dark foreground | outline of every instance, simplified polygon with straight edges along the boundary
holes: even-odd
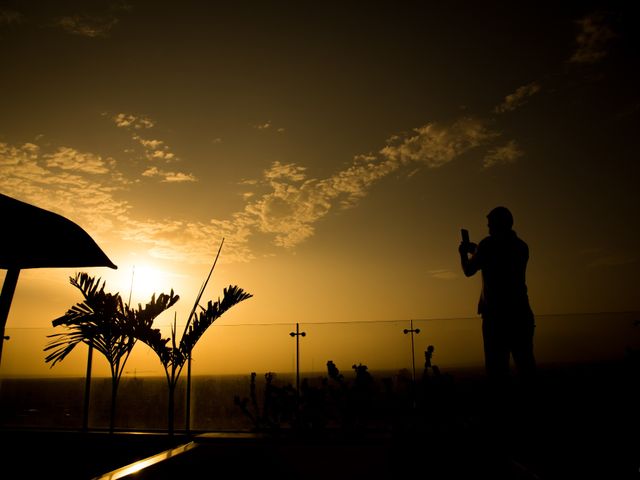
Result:
[[[224,432],[183,435],[146,434],[62,431],[3,430],[2,476],[13,471],[12,478],[45,478],[90,479],[112,472],[102,478],[186,479],[205,478],[245,478],[263,476],[281,478],[332,479],[421,478],[430,479],[482,478],[537,479],[609,479],[640,478],[640,463],[638,369],[627,363],[615,364],[548,368],[542,371],[535,390],[512,389],[497,396],[490,393],[481,379],[454,379],[449,388],[429,391],[430,399],[421,398],[412,408],[393,411],[397,415],[392,428],[377,430],[359,424],[349,428],[296,431],[282,430],[276,433]],[[134,475],[116,469],[176,447],[170,458],[147,466]]]

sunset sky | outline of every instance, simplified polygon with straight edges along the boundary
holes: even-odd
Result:
[[[515,229],[531,248],[528,282],[532,307],[537,314],[639,311],[638,256],[640,70],[637,13],[631,2],[257,1],[251,2],[53,1],[0,1],[0,47],[2,107],[0,118],[0,192],[66,216],[88,231],[119,269],[86,269],[107,281],[107,289],[128,297],[133,276],[133,302],[146,301],[152,292],[174,290],[182,296],[176,315],[184,319],[224,237],[224,247],[206,298],[216,298],[227,284],[236,284],[255,295],[223,316],[221,324],[396,320],[475,316],[481,278],[463,278],[457,251],[461,226],[477,241],[487,234],[486,213],[499,204],[512,209]],[[77,270],[50,269],[22,271],[7,327],[47,327],[80,297],[67,280]]]

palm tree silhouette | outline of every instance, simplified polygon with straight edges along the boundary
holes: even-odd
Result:
[[[137,332],[148,330],[156,317],[176,303],[180,299],[172,290],[170,294],[153,295],[149,303],[134,310],[124,303],[119,293],[112,294],[105,291],[105,282],[90,276],[86,273],[79,273],[70,278],[70,283],[82,292],[84,300],[70,308],[64,315],[52,321],[53,326],[67,326],[67,332],[48,335],[52,339],[43,350],[51,352],[45,357],[45,362],[51,362],[51,367],[65,358],[79,344],[83,343],[88,345],[90,349],[94,348],[105,356],[110,366],[111,380],[111,403],[109,432],[113,433],[115,425],[117,392],[122,373],[132,350],[137,340]]]
[[[135,324],[141,327],[135,333],[138,339],[146,344],[157,354],[166,374],[168,389],[168,434],[173,436],[174,428],[174,417],[175,391],[181,373],[186,362],[190,359],[192,351],[197,342],[211,325],[228,310],[235,305],[253,296],[235,285],[231,285],[223,290],[223,298],[215,302],[209,301],[206,308],[198,304],[204,290],[204,285],[197,298],[188,320],[187,325],[180,340],[177,340],[176,322],[175,315],[170,338],[163,338],[159,329],[153,327],[146,321],[136,321]],[[201,311],[196,314],[196,307],[199,307]],[[137,317],[140,313],[136,312],[133,314]]]

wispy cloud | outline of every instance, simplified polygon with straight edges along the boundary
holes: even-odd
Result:
[[[497,165],[513,163],[524,154],[523,153],[514,140],[510,140],[507,144],[490,149],[485,156],[483,160],[483,168],[490,168]]]
[[[515,110],[527,102],[527,98],[538,93],[541,89],[540,85],[536,82],[533,82],[520,87],[514,92],[506,96],[502,103],[494,108],[494,113],[503,113]]]
[[[16,24],[21,23],[23,19],[23,15],[19,12],[15,10],[0,8],[0,25],[5,25]]]
[[[254,129],[255,128],[259,130],[266,130],[271,128],[271,121],[267,121],[267,122],[260,124],[254,125]]]
[[[69,147],[59,147],[56,152],[44,155],[46,166],[50,168],[58,168],[65,170],[97,174],[105,174],[112,170],[115,160],[111,158],[104,159],[100,156],[92,153],[83,153]]]
[[[78,14],[70,16],[65,16],[58,19],[56,24],[68,33],[92,38],[103,37],[107,36],[118,22],[118,18],[112,15],[99,15]]]
[[[307,178],[305,168],[300,165],[275,163],[265,171],[259,185],[269,187],[268,191],[260,195],[245,197],[250,200],[243,212],[246,226],[259,232],[273,235],[275,245],[290,248],[311,237],[315,231],[315,224],[333,209],[354,207],[376,182],[408,164],[439,168],[459,156],[493,138],[497,135],[488,130],[480,120],[463,117],[450,125],[431,123],[415,129],[407,135],[392,137],[377,154],[357,155],[348,167],[324,179]]]
[[[116,162],[91,153],[81,152],[69,147],[60,147],[51,152],[34,143],[27,143],[16,146],[0,142],[0,182],[2,193],[53,211],[61,214],[83,226],[98,242],[107,244],[114,239],[136,241],[152,255],[157,257],[195,263],[211,262],[212,238],[218,241],[221,235],[228,235],[227,244],[233,251],[226,255],[225,261],[245,261],[252,258],[245,241],[246,234],[242,229],[242,222],[225,222],[213,221],[202,223],[136,218],[134,206],[124,198],[132,182],[118,170]],[[164,182],[194,181],[189,175],[178,172],[159,171],[152,173]]]
[[[389,139],[379,151],[355,156],[346,167],[325,178],[313,178],[301,164],[275,162],[261,173],[260,177],[241,181],[244,206],[226,218],[203,221],[185,221],[173,219],[137,219],[130,203],[120,198],[134,181],[123,176],[114,159],[65,147],[45,151],[33,142],[15,147],[0,143],[0,181],[6,193],[64,214],[91,227],[93,232],[103,232],[116,238],[138,243],[151,254],[159,258],[184,262],[210,263],[213,248],[212,241],[225,237],[226,261],[249,261],[256,255],[250,246],[254,237],[266,237],[277,247],[292,248],[313,236],[319,221],[335,210],[355,207],[370,191],[378,181],[402,169],[409,173],[421,168],[440,168],[476,147],[490,147],[499,134],[489,129],[481,119],[465,117],[448,124],[430,123]],[[129,131],[133,140],[148,152],[167,151],[163,140],[140,137],[141,131],[153,128],[155,122],[145,117],[122,113],[111,118],[116,125]],[[196,181],[193,175],[151,164],[146,166],[142,173],[143,178],[156,178],[163,183]],[[448,278],[446,271],[432,271],[437,278]],[[495,149],[493,156],[509,157],[501,149]]]
[[[159,177],[162,182],[176,183],[185,182],[196,182],[196,177],[189,173],[168,171],[163,170],[158,168],[154,166],[149,168],[142,173],[143,176],[148,177]]]
[[[272,164],[270,168],[264,171],[264,178],[271,181],[281,179],[295,181],[297,182],[305,179],[305,173],[306,168],[292,164],[286,164],[284,165],[277,161]]]
[[[118,219],[126,214],[130,207],[127,202],[116,198],[116,194],[130,183],[116,169],[115,162],[102,160],[98,155],[79,152],[67,147],[60,147],[57,151],[49,153],[43,152],[41,147],[33,143],[27,143],[15,146],[0,142],[0,183],[3,193],[57,212],[78,222],[95,233],[107,233],[118,223]]]
[[[452,280],[458,278],[459,274],[456,273],[451,270],[447,269],[437,269],[428,271],[428,274],[434,278],[442,280]]]
[[[212,220],[208,222],[187,222],[175,220],[157,220],[139,221],[131,220],[127,221],[122,230],[123,239],[145,245],[148,253],[157,258],[184,263],[205,264],[211,262],[217,244],[223,237],[225,241],[225,254],[221,260],[225,263],[248,262],[255,258],[248,246],[248,241],[251,231],[244,225],[245,221],[240,215],[235,215],[232,220]]]
[[[84,11],[75,14],[58,17],[54,23],[59,27],[71,34],[92,38],[107,37],[118,23],[123,14],[132,11],[132,6],[125,1],[111,1],[106,4],[87,2],[83,6]]]
[[[119,113],[112,117],[112,119],[118,128],[122,128],[145,129],[152,128],[155,124],[152,120],[145,116],[139,116],[131,114]]]
[[[576,49],[569,61],[573,63],[580,63],[584,64],[595,63],[604,58],[608,53],[607,49],[611,40],[615,37],[615,34],[607,23],[604,15],[596,13],[586,16],[576,22],[581,29],[576,38]]]
[[[146,139],[136,134],[133,134],[132,139],[138,142],[144,148],[145,157],[149,160],[163,160],[167,162],[178,160],[174,153],[170,151],[170,147],[163,142],[165,141],[154,139]]]
[[[179,162],[180,160],[171,150],[171,149],[163,140],[152,138],[146,138],[141,135],[140,131],[149,131],[155,127],[156,122],[144,115],[137,115],[126,113],[119,113],[110,118],[117,126],[131,132],[131,139],[141,146],[146,159],[153,162],[162,162],[166,163]],[[147,168],[143,171],[142,176],[149,178],[160,178],[162,182],[176,183],[183,182],[192,182],[197,180],[193,174],[172,169],[171,171],[152,166]]]
[[[271,121],[270,120],[260,124],[253,125],[253,129],[254,128],[258,130],[272,130],[277,132],[278,133],[283,133],[285,132],[285,128],[281,127],[274,127]]]
[[[382,156],[386,158],[396,166],[413,162],[417,162],[431,168],[436,168],[448,163],[458,156],[496,136],[494,132],[489,131],[481,120],[470,117],[463,117],[447,127],[434,123],[430,123],[414,129],[408,136],[391,138],[380,152]]]

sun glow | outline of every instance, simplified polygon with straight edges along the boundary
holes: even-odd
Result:
[[[130,283],[122,293],[123,300],[129,303],[129,297],[132,303],[141,303],[148,302],[153,294],[168,293],[173,289],[175,290],[176,275],[172,273],[149,264],[134,265],[130,270],[131,274],[129,278]]]

